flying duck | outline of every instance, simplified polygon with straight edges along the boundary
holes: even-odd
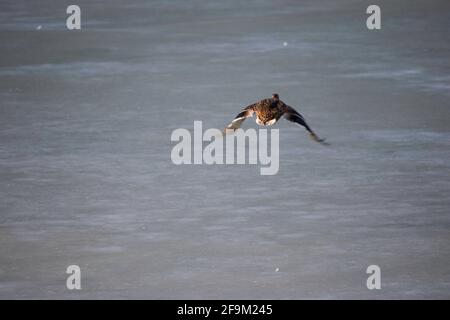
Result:
[[[296,123],[306,128],[313,140],[323,144],[327,144],[324,139],[319,138],[313,131],[306,122],[303,116],[293,108],[287,105],[279,99],[279,95],[275,92],[271,98],[261,100],[244,108],[225,129],[226,132],[233,130],[232,132],[239,128],[246,118],[252,117],[256,113],[256,124],[263,126],[270,126],[274,124],[283,116],[288,120]]]

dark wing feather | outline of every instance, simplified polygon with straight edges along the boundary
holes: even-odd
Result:
[[[325,144],[325,139],[320,139],[309,126],[306,122],[303,116],[293,108],[289,106],[285,105],[284,110],[284,117],[288,120],[292,122],[296,123],[304,127],[310,133],[310,137],[314,140],[320,143]]]

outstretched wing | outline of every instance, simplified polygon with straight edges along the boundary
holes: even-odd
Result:
[[[328,145],[325,141],[325,139],[322,139],[318,137],[305,121],[304,117],[293,108],[289,106],[285,105],[284,110],[284,117],[288,120],[292,122],[294,122],[303,126],[310,133],[310,137],[317,142]]]
[[[252,104],[243,109],[235,118],[225,129],[225,131],[228,130],[233,130],[233,131],[239,128],[245,120],[246,118],[251,117],[253,116],[254,112],[254,108],[255,104]]]

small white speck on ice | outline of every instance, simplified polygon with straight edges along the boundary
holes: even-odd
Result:
[[[276,267],[275,272],[279,272],[279,270],[281,269],[277,268]]]
[[[41,30],[42,29],[42,25],[38,25],[36,28],[36,30]]]
[[[286,47],[287,47],[288,43],[287,42],[283,42],[283,46]]]

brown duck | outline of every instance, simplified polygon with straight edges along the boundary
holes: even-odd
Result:
[[[275,93],[269,98],[261,100],[244,108],[226,128],[225,131],[234,130],[238,129],[245,120],[247,118],[251,117],[256,113],[256,123],[263,126],[267,125],[269,126],[274,124],[283,116],[288,120],[303,126],[309,133],[311,138],[319,143],[326,144],[324,139],[320,139],[313,131],[306,122],[303,116],[293,108],[287,105],[279,99],[279,95]]]

